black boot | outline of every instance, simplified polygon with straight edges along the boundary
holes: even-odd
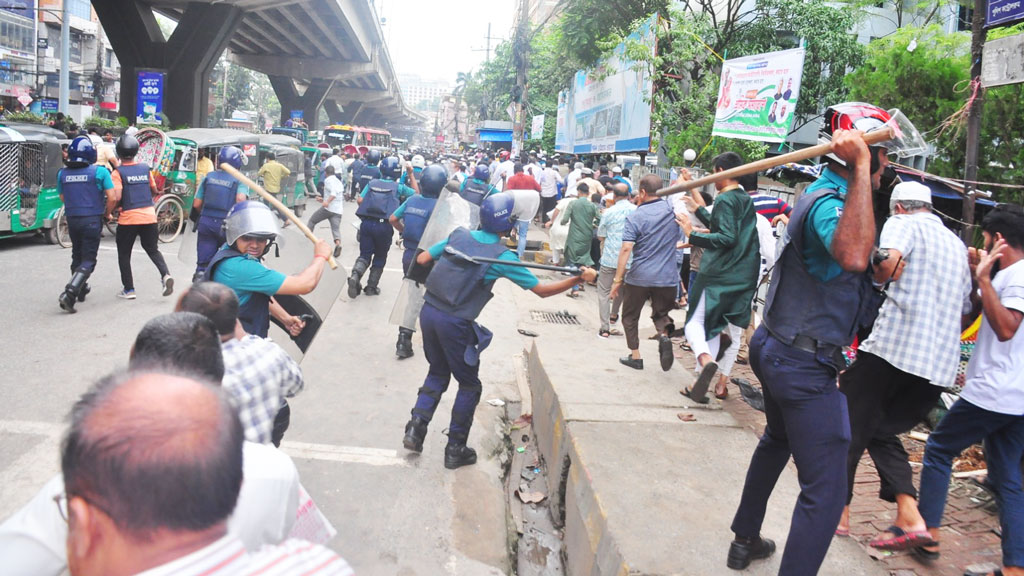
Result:
[[[77,297],[78,302],[85,302],[87,296],[91,291],[91,287],[86,283],[78,294]]]
[[[399,331],[398,340],[396,346],[396,354],[399,359],[403,359],[411,357],[414,355],[411,338],[414,331],[400,326]]]
[[[378,285],[383,272],[383,268],[370,268],[367,283],[364,292],[367,295],[379,295],[380,291]]]
[[[370,263],[364,259],[360,258],[356,260],[349,278],[348,279],[348,290],[347,294],[350,299],[354,299],[359,295],[362,290],[360,282],[363,275],[366,271]]]
[[[727,567],[734,570],[742,570],[748,567],[751,561],[768,558],[776,551],[776,545],[772,540],[765,538],[759,537],[755,539],[737,537],[731,544],[728,554],[727,561]]]
[[[448,469],[456,469],[462,466],[475,464],[477,460],[477,455],[474,449],[467,446],[463,443],[457,444],[449,442],[445,450],[444,466]]]
[[[76,271],[69,282],[66,286],[64,291],[59,297],[59,304],[62,309],[70,313],[76,313],[75,304],[82,293],[87,281],[89,274],[85,272]]]
[[[405,435],[403,439],[403,446],[407,449],[421,454],[429,422],[421,417],[413,415],[411,419],[407,424],[405,428]]]

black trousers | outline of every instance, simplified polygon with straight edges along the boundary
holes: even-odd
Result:
[[[134,290],[133,275],[131,265],[131,257],[136,238],[140,239],[143,248],[160,273],[161,278],[169,274],[168,267],[158,247],[159,232],[157,223],[137,225],[119,225],[116,232],[116,243],[118,255],[118,261],[123,289],[128,290]]]
[[[286,399],[283,403],[275,417],[272,432],[271,442],[274,446],[279,448],[284,435],[290,424],[290,407]]]
[[[542,196],[541,199],[541,213],[542,223],[547,223],[550,219],[547,214],[555,208],[558,201],[557,196],[546,197]]]
[[[912,483],[912,473],[906,452],[897,435],[908,431],[922,421],[936,404],[943,389],[930,383],[925,379],[899,370],[883,359],[867,352],[859,351],[855,362],[839,376],[839,389],[847,396],[851,433],[851,439],[847,460],[847,504],[851,502],[856,468],[865,449],[869,452],[878,472],[881,483],[879,498],[894,503],[896,494],[907,494],[916,498],[917,492]]]

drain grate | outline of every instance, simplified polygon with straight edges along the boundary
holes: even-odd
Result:
[[[570,325],[581,325],[577,316],[566,311],[555,312],[547,311],[531,310],[531,316],[533,321],[555,324]]]

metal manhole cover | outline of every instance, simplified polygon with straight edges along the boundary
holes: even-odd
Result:
[[[531,310],[531,316],[533,321],[555,324],[570,325],[581,325],[576,315],[571,314],[566,311],[555,312],[547,311]]]

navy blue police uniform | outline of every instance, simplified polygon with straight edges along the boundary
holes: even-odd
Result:
[[[198,223],[197,248],[197,262],[196,273],[199,274],[206,270],[218,249],[225,241],[223,222],[231,208],[235,205],[239,186],[238,180],[230,174],[219,169],[208,174],[201,185],[200,190],[197,194],[203,201]]]

